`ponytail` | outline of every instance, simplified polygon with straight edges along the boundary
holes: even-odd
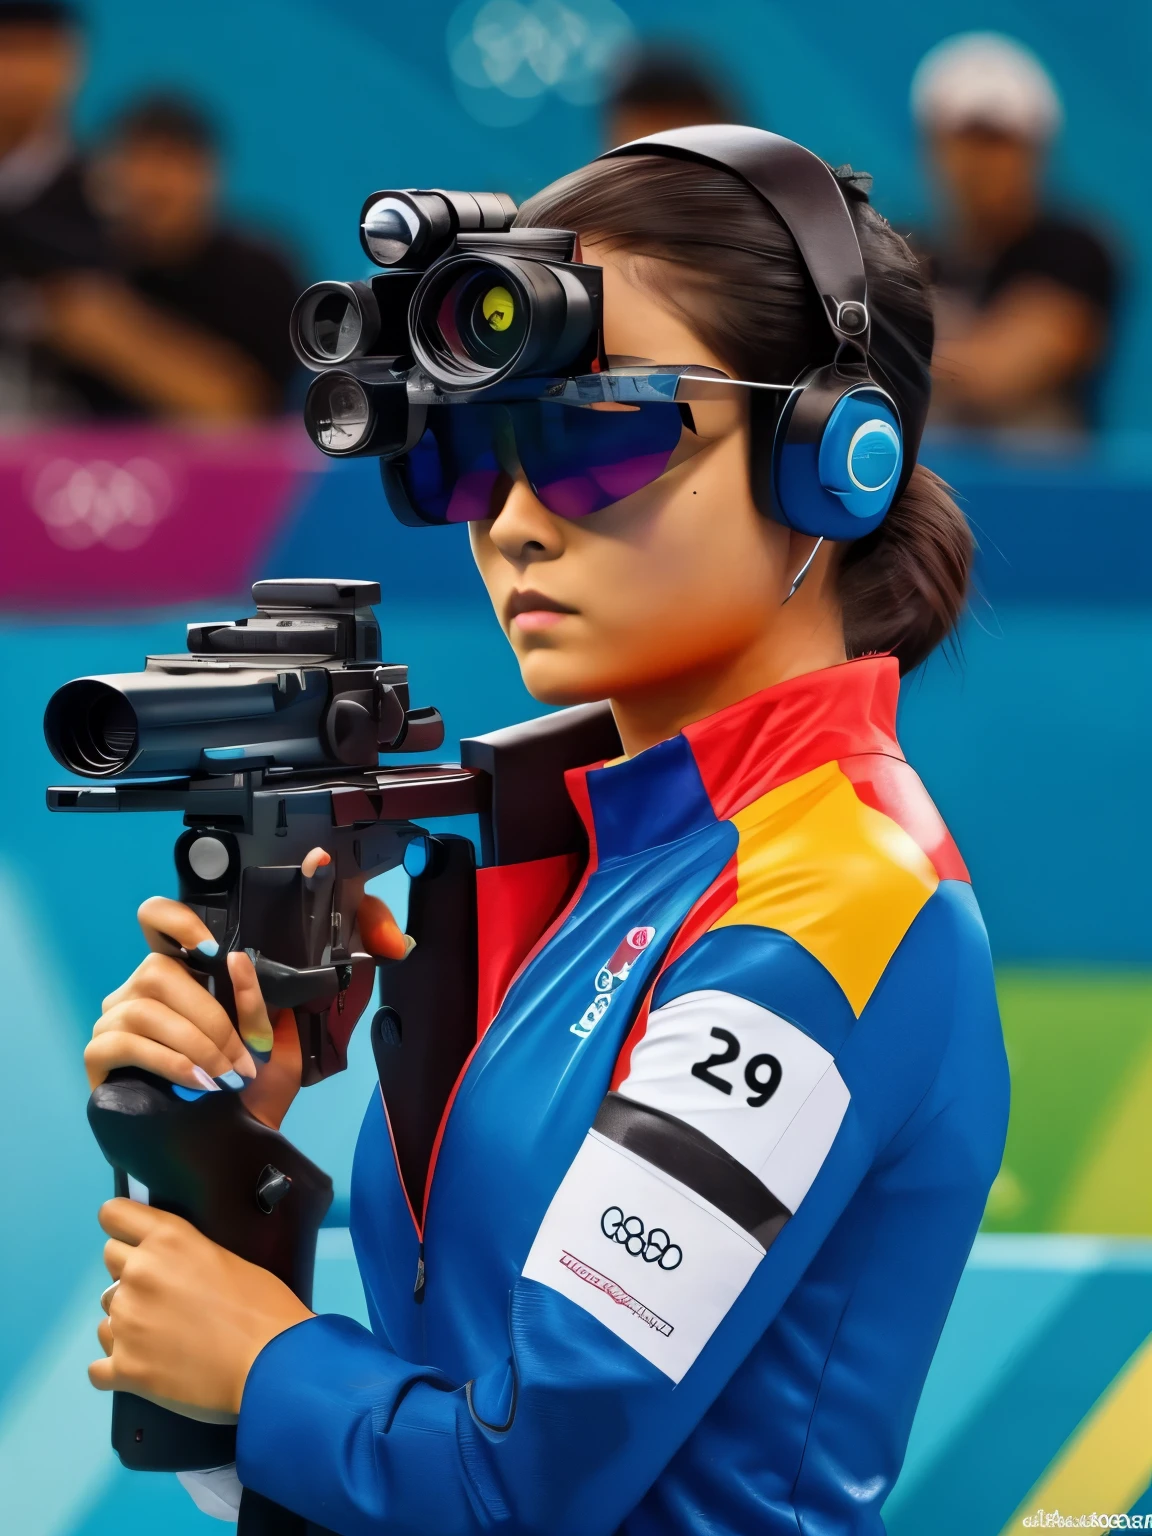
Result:
[[[967,600],[974,547],[971,529],[944,482],[927,467],[917,463],[903,492],[874,533],[845,546],[837,578],[848,657],[884,651],[897,656],[902,676],[913,669],[954,630]]]

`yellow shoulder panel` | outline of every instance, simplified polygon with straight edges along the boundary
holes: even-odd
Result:
[[[929,859],[909,835],[890,818],[863,803],[834,761],[768,792],[731,818],[740,836],[737,854],[737,901],[713,926],[757,925],[785,932],[811,953],[836,979],[858,1017],[911,923],[938,886],[938,876]]]

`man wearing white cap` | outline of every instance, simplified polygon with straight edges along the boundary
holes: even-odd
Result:
[[[937,289],[937,334],[934,420],[973,426],[1063,430],[1083,428],[1091,420],[1092,386],[1107,344],[1116,287],[1115,267],[1109,251],[1091,228],[1043,207],[1041,182],[1047,148],[1061,126],[1062,108],[1054,84],[1036,57],[1014,40],[992,33],[970,33],[941,42],[922,59],[912,82],[912,109],[927,142],[945,213],[945,227],[931,257]]]

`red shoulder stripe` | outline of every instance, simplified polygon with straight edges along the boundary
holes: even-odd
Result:
[[[957,880],[970,883],[970,876],[962,857],[939,813],[915,771],[905,760],[881,753],[867,753],[840,758],[839,767],[852,784],[860,800],[888,817],[903,829],[929,858],[941,880]]]

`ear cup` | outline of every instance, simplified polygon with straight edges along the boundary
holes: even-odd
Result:
[[[802,377],[780,418],[773,443],[771,515],[800,532],[835,540],[855,540],[873,531],[883,519],[894,498],[903,463],[903,447],[899,416],[892,398],[869,379],[845,374],[832,365]]]

